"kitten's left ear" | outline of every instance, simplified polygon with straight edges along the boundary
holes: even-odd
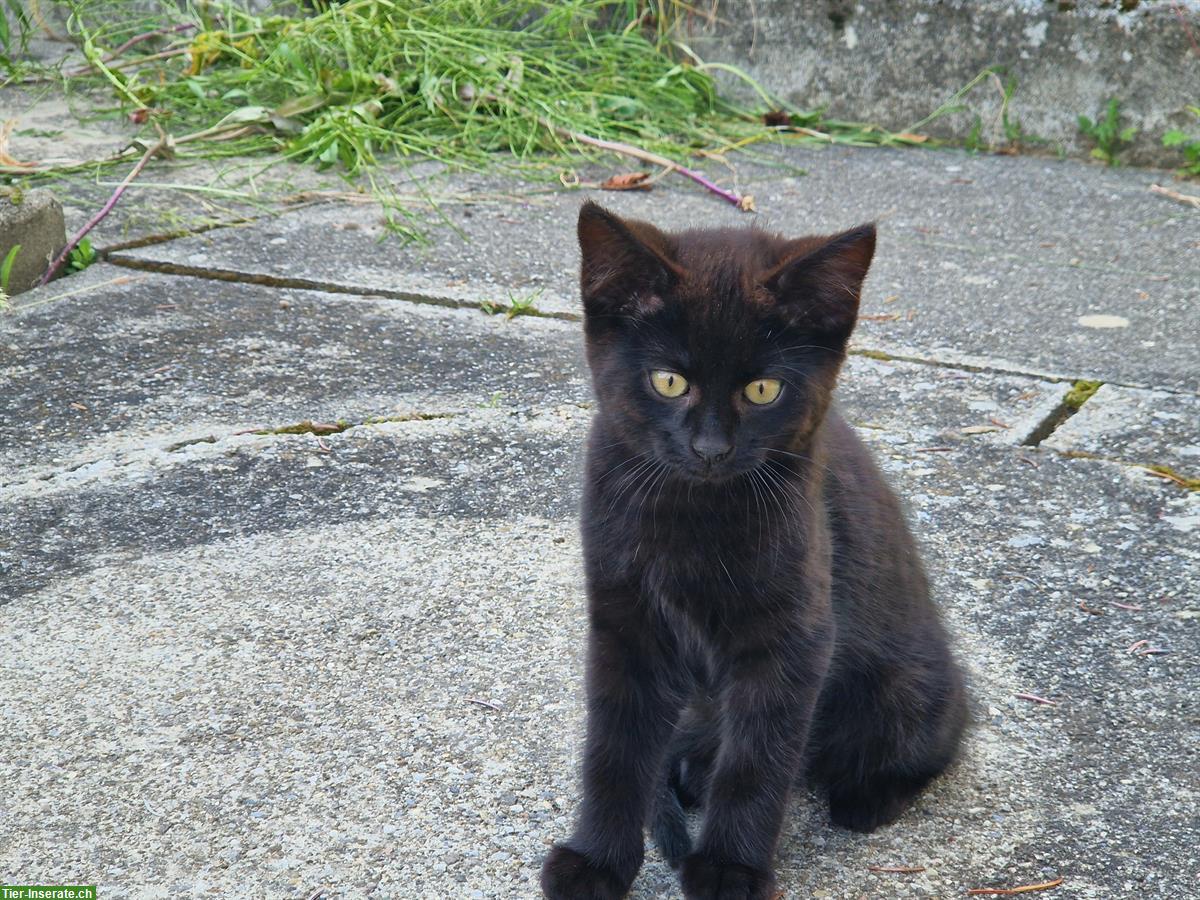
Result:
[[[873,257],[876,239],[876,230],[874,224],[866,224],[830,237],[813,250],[811,239],[803,240],[804,249],[769,272],[761,281],[779,304],[789,309],[805,326],[839,339],[847,339],[856,321],[862,285]]]

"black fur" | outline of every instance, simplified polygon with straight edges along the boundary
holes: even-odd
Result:
[[[541,886],[549,898],[622,898],[643,860],[643,828],[647,823],[690,898],[768,898],[774,891],[773,857],[791,787],[805,774],[826,793],[834,823],[865,832],[896,819],[919,790],[953,760],[966,715],[964,688],[901,510],[860,440],[829,405],[875,245],[872,225],[831,237],[788,240],[751,229],[663,233],[645,223],[623,220],[590,203],[581,209],[579,225],[587,350],[599,407],[589,440],[582,526],[589,597],[588,718],[580,815],[573,836],[552,850],[543,867]],[[651,371],[680,372],[690,384],[686,395],[670,399],[653,390]],[[761,377],[784,384],[775,402],[755,407],[742,394],[743,387]],[[703,827],[693,845],[684,813],[691,806],[703,809]]]

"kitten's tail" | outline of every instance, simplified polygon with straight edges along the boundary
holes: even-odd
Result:
[[[652,816],[651,830],[653,839],[660,852],[672,868],[676,868],[691,851],[691,839],[688,829],[687,817],[677,792],[670,779],[665,779],[660,785],[655,801]]]

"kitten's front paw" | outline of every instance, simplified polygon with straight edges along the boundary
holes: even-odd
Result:
[[[546,858],[541,871],[541,886],[545,896],[553,900],[620,900],[628,891],[630,884],[608,869],[591,863],[584,855],[562,844],[554,846]]]
[[[685,898],[689,900],[770,900],[775,894],[775,882],[773,873],[760,871],[744,865],[713,862],[699,854],[692,854],[684,860],[681,870],[681,880]]]

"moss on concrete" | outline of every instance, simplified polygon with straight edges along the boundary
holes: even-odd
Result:
[[[1073,383],[1071,388],[1064,398],[1064,405],[1073,411],[1079,410],[1086,401],[1102,386],[1103,382],[1087,380],[1078,380]]]
[[[850,351],[852,355],[883,361],[892,361],[896,358],[885,352],[871,349],[857,349]]]

